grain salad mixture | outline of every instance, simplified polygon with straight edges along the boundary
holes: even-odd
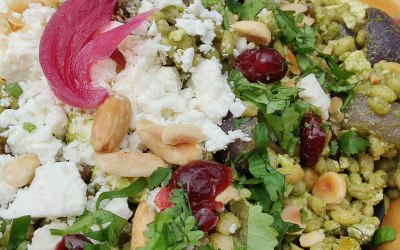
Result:
[[[209,250],[297,250],[301,249],[324,250],[398,249],[400,243],[396,238],[400,222],[400,163],[398,152],[400,145],[400,19],[359,0],[142,0],[0,0],[0,250],[139,249],[170,250],[190,249]]]

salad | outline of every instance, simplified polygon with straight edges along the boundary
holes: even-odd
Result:
[[[190,0],[0,0],[0,249],[15,250],[113,249],[162,250],[196,249],[201,250],[291,250],[308,249],[315,250],[398,249],[400,242],[397,238],[400,222],[400,160],[398,154],[400,143],[400,50],[400,20],[395,16],[397,1],[386,4],[357,0]]]

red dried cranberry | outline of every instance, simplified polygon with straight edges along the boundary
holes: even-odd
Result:
[[[261,48],[255,49],[247,50],[241,53],[235,60],[234,67],[242,72],[247,79],[251,82],[257,82],[270,83],[278,81],[282,79],[286,74],[288,67],[283,57],[276,50],[268,48]]]
[[[158,193],[155,198],[154,201],[157,207],[160,208],[161,211],[167,208],[172,207],[173,204],[169,201],[169,197],[170,198],[172,194],[170,189],[165,187],[163,187]]]
[[[216,162],[197,160],[189,163],[179,168],[172,174],[171,179],[167,187],[169,191],[173,189],[180,188],[180,182],[183,188],[187,193],[191,209],[199,227],[203,231],[208,231],[214,228],[218,221],[218,217],[214,211],[220,209],[224,206],[223,203],[215,201],[215,198],[223,191],[232,184],[233,178],[232,168]],[[166,204],[165,197],[169,197],[168,191],[161,189],[162,194],[157,195],[155,203]],[[166,208],[165,205],[159,208]]]
[[[318,115],[313,113],[306,113],[302,119],[301,124],[300,147],[300,159],[303,166],[311,167],[316,165],[323,150],[326,138],[326,134],[325,130],[321,126],[322,122],[322,118]]]
[[[62,241],[58,242],[55,248],[55,250],[83,250],[85,245],[92,244],[92,242],[84,236],[80,234],[68,234],[70,235],[66,235],[60,240]]]

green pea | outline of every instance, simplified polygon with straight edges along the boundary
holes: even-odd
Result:
[[[235,46],[234,36],[232,32],[228,31],[224,31],[222,35],[221,44],[220,49],[222,56],[227,57],[225,56],[233,55],[233,53]]]

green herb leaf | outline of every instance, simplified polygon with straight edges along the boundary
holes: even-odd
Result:
[[[99,209],[100,204],[103,200],[107,199],[120,198],[124,198],[133,196],[139,193],[144,190],[147,186],[148,185],[146,179],[142,178],[139,178],[128,186],[119,190],[112,191],[106,192],[101,193],[96,202],[96,209]]]
[[[104,243],[94,244],[86,244],[83,249],[86,250],[110,250],[113,248],[106,242],[102,242]]]
[[[267,124],[271,128],[281,147],[287,151],[291,155],[293,154],[296,147],[299,142],[299,129],[300,123],[305,111],[310,105],[300,100],[296,100],[296,97],[301,90],[302,89],[277,86],[273,87],[270,89],[263,84],[255,83],[250,83],[239,70],[232,70],[229,74],[228,81],[232,90],[240,99],[254,103],[258,108],[260,113],[266,117]]]
[[[199,250],[214,250],[213,246],[212,248],[208,243],[207,245],[200,247]]]
[[[331,55],[327,54],[320,53],[317,55],[325,60],[332,71],[333,75],[338,79],[346,80],[352,76],[356,74],[355,73],[341,69],[335,60]]]
[[[316,40],[316,33],[314,29],[307,25],[300,29],[296,24],[302,21],[300,16],[300,19],[296,20],[294,16],[295,11],[284,11],[279,8],[280,7],[276,7],[272,9],[278,25],[282,31],[282,35],[283,41],[287,44],[293,45],[294,49],[297,53],[304,54],[309,53],[315,50]]]
[[[245,0],[243,4],[240,9],[240,19],[243,20],[254,20],[257,15],[264,7],[271,8],[276,5],[275,4],[269,0]]]
[[[18,83],[11,83],[5,86],[4,86],[3,90],[7,93],[16,98],[18,98],[22,95],[23,91],[21,87],[20,87]]]
[[[247,245],[247,250],[258,250],[261,246],[263,250],[264,249],[274,249],[278,244],[277,238],[278,234],[271,226],[274,220],[274,218],[270,215],[262,212],[262,207],[258,205],[254,205],[249,208],[248,220]]]
[[[6,229],[7,225],[7,221],[0,217],[0,233],[4,233]]]
[[[339,145],[341,150],[348,156],[350,156],[364,150],[370,146],[370,143],[364,139],[358,136],[355,132],[351,131],[349,131],[340,135],[339,140]]]
[[[226,4],[228,8],[232,13],[236,14],[240,12],[242,6],[240,2],[237,0],[226,0]]]
[[[337,153],[338,148],[339,150],[339,145],[337,141],[331,141],[330,144],[330,155],[336,155]]]
[[[157,213],[154,221],[148,225],[148,230],[144,232],[144,235],[149,238],[144,247],[139,248],[139,250],[154,250],[163,249],[168,250],[183,249],[189,246],[193,246],[197,245],[199,240],[204,236],[203,232],[197,229],[196,221],[189,207],[186,193],[181,189],[176,189],[172,191],[172,195],[169,201],[175,204],[172,208],[168,208],[160,213]]]
[[[99,209],[101,210],[96,210],[93,214],[87,211],[73,224],[70,228],[62,230],[54,229],[50,229],[51,234],[54,235],[64,236],[68,234],[81,233],[88,237],[96,240],[100,242],[107,242],[106,246],[107,245],[117,246],[120,233],[123,228],[127,222],[126,220],[108,211]],[[93,225],[97,225],[100,230],[93,230],[92,227]],[[105,228],[102,226],[107,225]]]
[[[26,215],[28,216],[24,216],[17,218],[13,219],[11,226],[10,232],[10,236],[7,247],[7,250],[16,250],[19,246],[25,239],[31,220],[31,215]]]
[[[302,218],[301,219],[301,223],[305,224],[307,222],[308,218],[308,214],[306,210],[302,208],[301,211]]]
[[[36,125],[35,125],[32,123],[28,122],[24,122],[23,125],[23,129],[30,133],[36,129]]]
[[[164,186],[168,183],[170,179],[172,174],[172,170],[168,168],[166,168],[158,167],[154,173],[150,176],[148,188],[151,189],[153,189],[161,184]]]
[[[375,233],[372,240],[372,245],[375,246],[379,245],[383,243],[395,240],[397,237],[397,230],[388,226],[384,226],[380,228],[375,232]]]
[[[72,234],[76,233],[85,232],[89,230],[90,226],[94,224],[95,220],[94,215],[87,211],[85,211],[81,217],[76,221],[73,224],[70,228],[61,230],[59,229],[50,229],[50,233],[53,235],[64,236],[68,234]]]

